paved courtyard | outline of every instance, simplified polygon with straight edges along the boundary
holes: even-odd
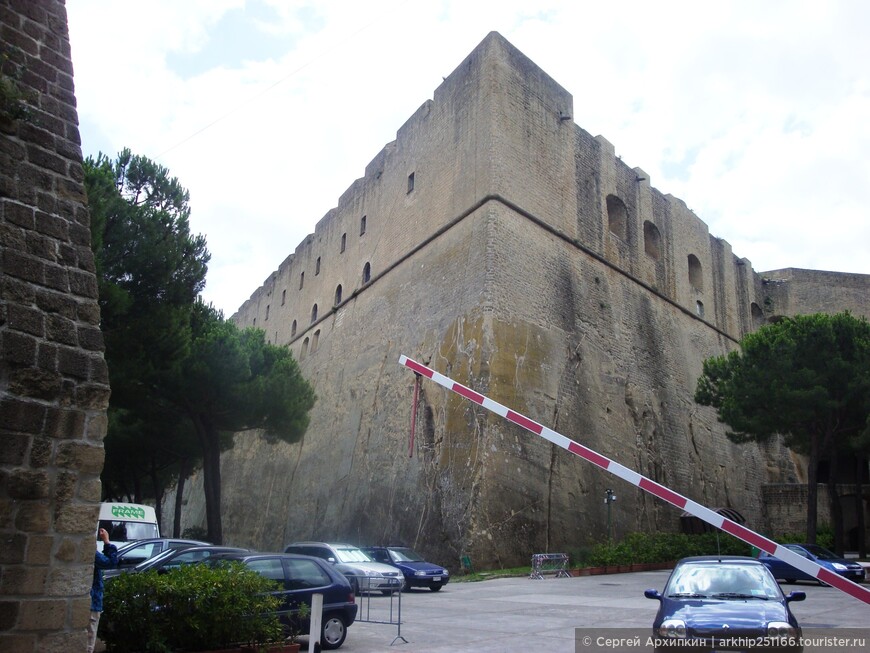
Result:
[[[662,589],[669,571],[652,571],[612,575],[538,580],[507,578],[470,583],[452,582],[439,592],[415,591],[403,593],[401,600],[402,622],[400,630],[394,625],[356,623],[349,629],[346,643],[340,650],[346,653],[392,652],[397,653],[436,653],[452,651],[472,651],[476,653],[509,653],[527,651],[561,653],[575,653],[575,629],[633,628],[635,632],[648,633],[659,602],[643,597],[646,588]],[[824,588],[812,583],[781,586],[786,593],[794,589],[807,592],[807,601],[790,604],[803,628],[867,628],[870,623],[870,606],[832,588]],[[395,617],[399,600],[380,596],[359,598],[361,613],[373,620],[388,621],[390,606]],[[581,650],[597,650],[595,646]]]

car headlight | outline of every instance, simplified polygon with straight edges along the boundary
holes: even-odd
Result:
[[[371,577],[380,577],[383,575],[381,572],[365,569],[367,570],[363,570],[366,576]]]
[[[414,576],[425,576],[427,572],[420,570],[417,571],[416,570]]]
[[[847,566],[840,563],[834,562],[835,563],[831,563],[833,568],[838,571],[845,571],[847,570]]]
[[[659,636],[667,638],[685,638],[687,635],[685,621],[678,619],[665,619],[662,623],[658,630]]]
[[[774,621],[767,624],[767,636],[771,638],[788,638],[792,639],[798,637],[797,629],[787,622]]]
[[[445,569],[442,569],[441,571],[441,575],[445,576],[449,576],[449,571]]]

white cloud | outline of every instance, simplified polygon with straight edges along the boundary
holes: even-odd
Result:
[[[760,270],[790,266],[870,273],[867,254],[870,241],[865,195],[870,179],[870,79],[866,70],[870,44],[863,33],[870,17],[870,5],[856,1],[697,3],[522,1],[324,0],[314,3],[268,0],[272,10],[251,0],[145,1],[67,0],[84,154],[115,153],[124,147],[162,162],[191,192],[193,230],[206,234],[212,257],[205,297],[231,315],[309,232],[433,90],[492,29],[500,32],[574,96],[575,122],[589,132],[607,137],[628,165],[646,169],[655,188],[683,199],[711,229]]]

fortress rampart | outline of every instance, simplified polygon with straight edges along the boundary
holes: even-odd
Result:
[[[421,389],[414,456],[408,452],[413,377],[396,364],[401,353],[412,357],[706,505],[738,509],[756,529],[764,526],[761,486],[798,481],[801,464],[778,444],[737,446],[729,442],[713,411],[691,400],[704,358],[733,349],[741,337],[774,315],[840,307],[866,315],[870,276],[786,271],[774,282],[757,273],[678,199],[654,189],[647,174],[620,161],[611,144],[573,124],[573,97],[495,32],[489,35],[418,109],[308,236],[232,317],[239,325],[262,327],[271,341],[290,346],[319,396],[307,435],[299,445],[270,445],[244,438],[224,459],[225,530],[229,542],[273,549],[299,539],[344,539],[363,544],[402,540],[448,562],[467,552],[485,564],[520,564],[534,551],[573,550],[602,538],[605,517],[600,498],[615,479],[536,438],[430,386]],[[617,531],[679,528],[679,514],[642,493],[626,488],[613,513]],[[195,482],[189,495],[185,520],[201,524],[202,508]],[[822,287],[843,288],[827,296]]]

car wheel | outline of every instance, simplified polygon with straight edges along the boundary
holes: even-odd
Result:
[[[323,617],[321,636],[321,645],[324,650],[330,650],[340,648],[345,640],[347,632],[347,628],[343,619],[339,614],[330,614]]]
[[[440,590],[444,586],[440,584],[432,584],[429,589],[433,592],[436,592]]]

